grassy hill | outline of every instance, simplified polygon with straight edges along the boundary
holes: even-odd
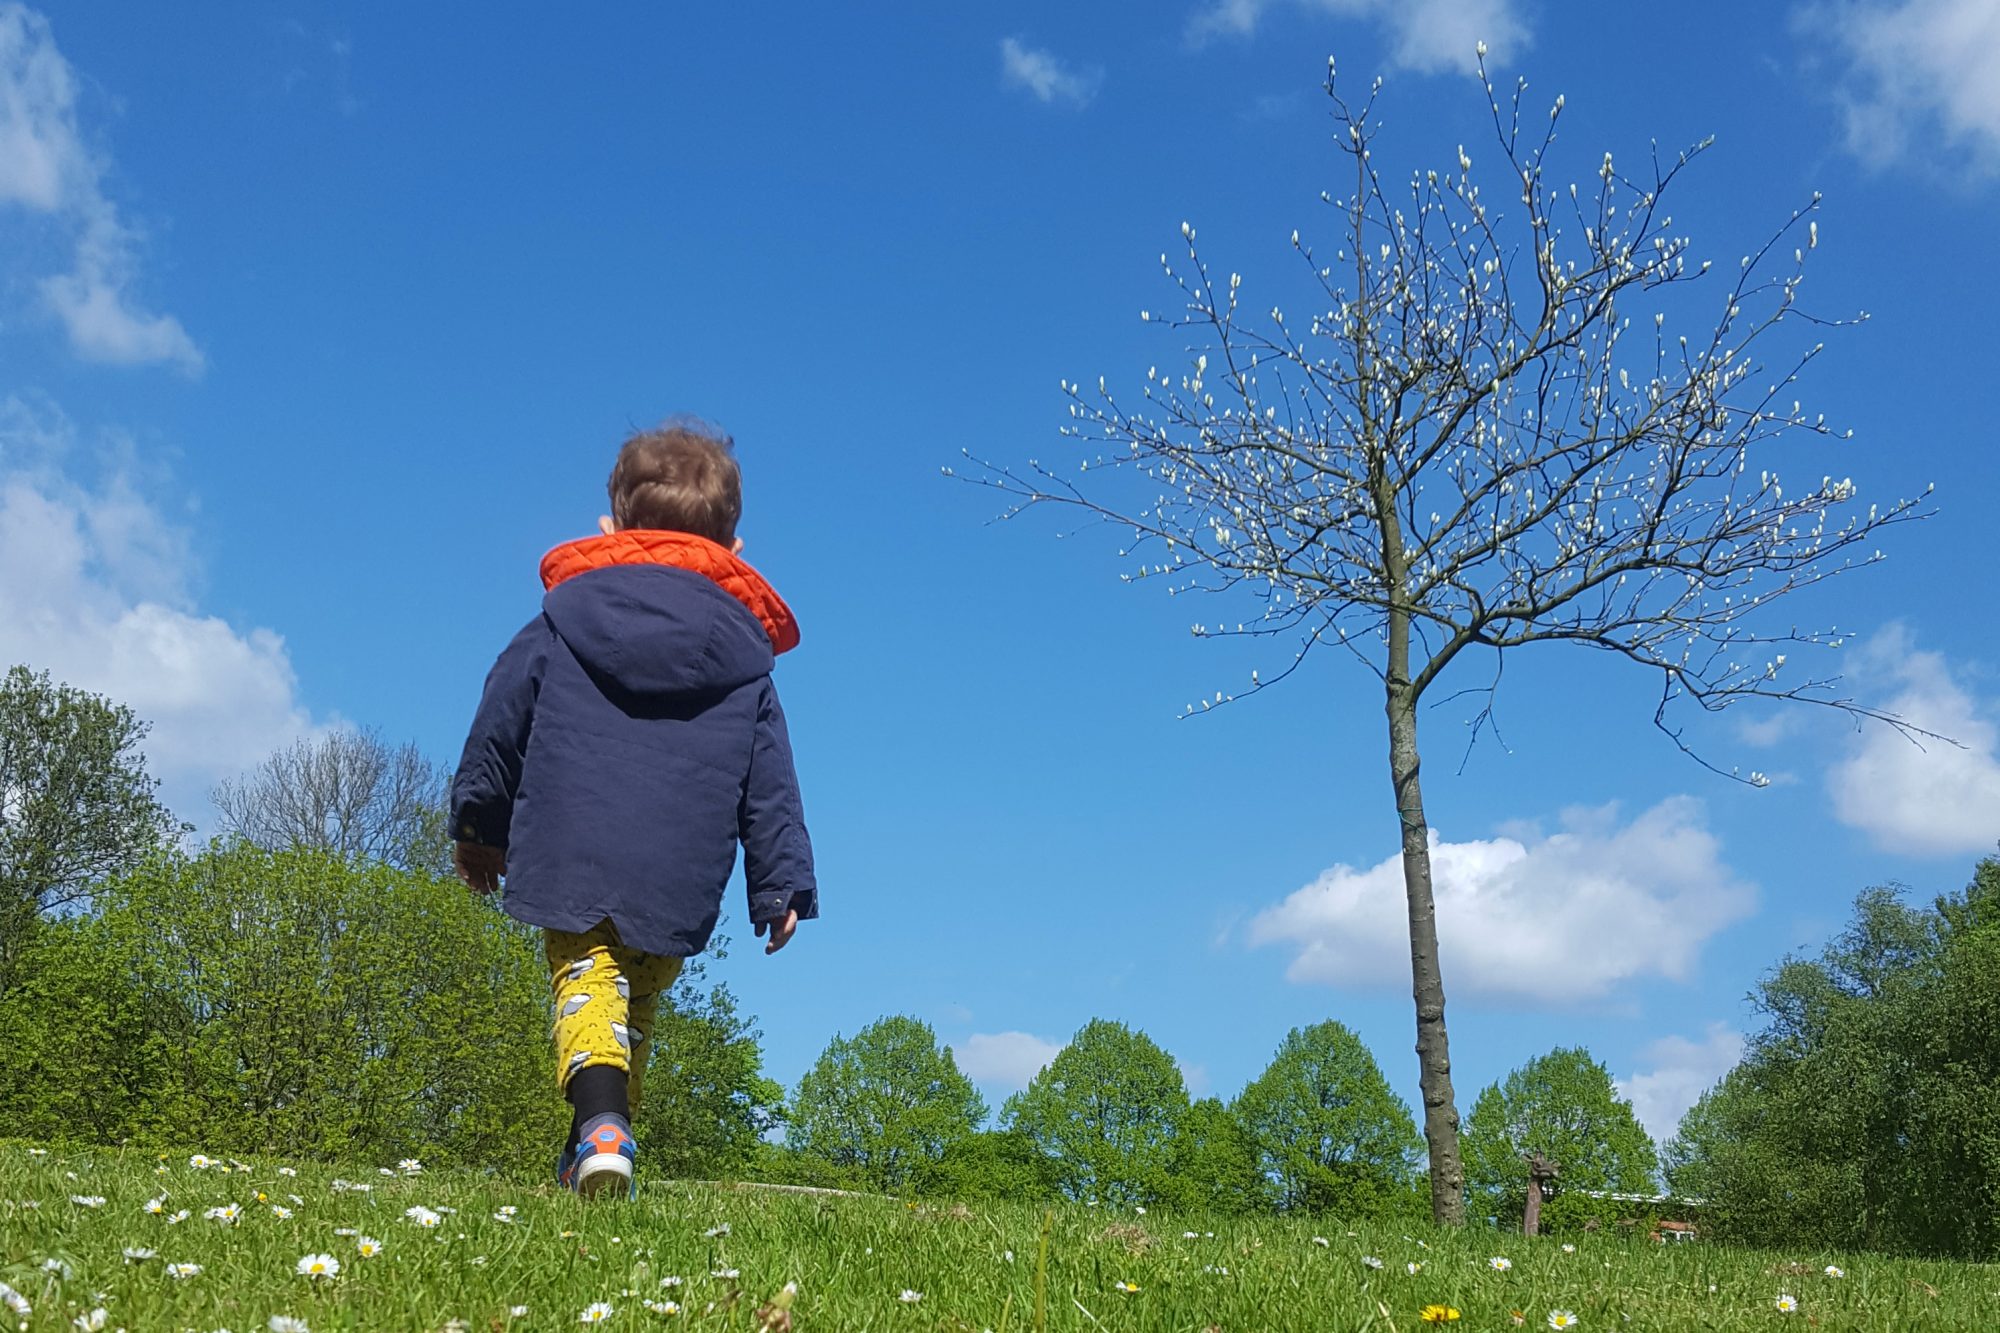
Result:
[[[2000,1306],[2000,1276],[1988,1267],[1811,1254],[1767,1254],[1592,1235],[1531,1241],[1489,1230],[1404,1235],[1401,1228],[1339,1222],[1178,1218],[1080,1207],[972,1207],[649,1182],[636,1201],[587,1205],[561,1193],[478,1175],[370,1164],[345,1167],[53,1148],[0,1140],[0,1279],[32,1312],[0,1320],[26,1329],[229,1330],[516,1330],[570,1328],[601,1314],[604,1326],[777,1330],[1226,1330],[1410,1330],[1451,1309],[1458,1329],[1550,1328],[1567,1311],[1581,1330],[1984,1328]],[[339,1271],[319,1278],[299,1272],[309,1256],[331,1256]]]

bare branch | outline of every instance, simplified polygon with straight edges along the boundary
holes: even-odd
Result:
[[[1416,651],[1407,688],[1420,698],[1465,650],[1580,641],[1660,672],[1664,705],[1686,701],[1712,712],[1751,697],[1808,701],[1917,735],[1905,720],[1842,696],[1831,678],[1776,684],[1792,651],[1841,646],[1843,633],[1776,621],[1770,603],[1879,561],[1882,530],[1927,515],[1924,497],[1863,503],[1853,482],[1834,473],[1788,487],[1773,460],[1849,437],[1803,406],[1799,387],[1825,344],[1790,336],[1859,322],[1813,315],[1799,304],[1809,254],[1818,245],[1818,196],[1806,201],[1725,276],[1674,229],[1667,198],[1710,141],[1627,173],[1607,153],[1590,190],[1545,179],[1563,99],[1536,131],[1519,88],[1508,99],[1484,84],[1505,190],[1485,194],[1463,146],[1450,167],[1412,174],[1405,193],[1389,185],[1373,157],[1375,89],[1356,107],[1327,80],[1335,143],[1353,172],[1350,194],[1324,197],[1342,226],[1331,263],[1294,232],[1320,304],[1303,320],[1248,311],[1240,274],[1213,275],[1185,223],[1182,260],[1161,256],[1178,308],[1142,317],[1183,337],[1183,368],[1150,367],[1132,407],[1101,378],[1092,391],[1065,380],[1072,460],[1017,469],[976,459],[969,479],[1009,496],[1008,516],[1051,505],[1116,528],[1127,581],[1165,581],[1170,593],[1230,594],[1247,616],[1192,626],[1198,637],[1298,635],[1299,652],[1267,686],[1289,676],[1313,648],[1332,638],[1385,676],[1380,649],[1392,619],[1406,616]],[[1713,317],[1681,334],[1667,330],[1705,292]],[[1472,732],[1492,726],[1497,673]]]

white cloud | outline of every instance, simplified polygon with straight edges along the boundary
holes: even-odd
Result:
[[[1051,1042],[1022,1031],[1007,1031],[993,1034],[974,1034],[961,1043],[952,1045],[955,1060],[962,1073],[975,1081],[1016,1090],[1023,1088],[1064,1048],[1064,1043]]]
[[[1655,1140],[1663,1143],[1676,1133],[1680,1120],[1697,1099],[1737,1064],[1743,1050],[1743,1036],[1723,1023],[1712,1023],[1698,1042],[1675,1034],[1652,1043],[1641,1058],[1652,1068],[1615,1081],[1617,1093],[1632,1103],[1638,1119]]]
[[[1446,843],[1433,830],[1431,859],[1443,972],[1448,995],[1557,1005],[1602,997],[1643,976],[1686,980],[1708,938],[1753,909],[1757,892],[1720,861],[1718,840],[1707,830],[1699,801],[1675,796],[1621,826],[1615,807],[1565,811],[1560,832],[1547,836],[1524,830],[1485,841]],[[1407,919],[1400,855],[1365,869],[1337,865],[1251,921],[1252,944],[1284,943],[1297,948],[1286,975],[1295,982],[1362,987],[1409,985]]]
[[[1477,43],[1486,42],[1492,60],[1505,62],[1530,43],[1530,31],[1517,9],[1517,0],[1212,0],[1189,21],[1188,34],[1197,43],[1219,35],[1245,36],[1253,32],[1265,14],[1279,4],[1337,18],[1375,21],[1383,26],[1390,43],[1390,57],[1397,66],[1428,72],[1475,69]]]
[[[1919,728],[1947,737],[1959,744],[1928,740],[1916,744],[1885,725],[1867,725],[1853,737],[1846,758],[1830,771],[1828,781],[1838,819],[1869,834],[1878,846],[1896,852],[1942,857],[1991,851],[2000,839],[2000,728],[1996,728],[1991,710],[1966,692],[1941,654],[1917,650],[1906,629],[1895,625],[1876,637],[1859,655],[1856,665],[1861,677],[1892,680],[1898,690],[1882,708]]]
[[[1030,47],[1015,37],[1007,37],[1000,44],[1003,77],[1008,83],[1023,87],[1044,104],[1065,103],[1080,107],[1093,100],[1102,83],[1103,71],[1096,68],[1080,70],[1072,68],[1049,51]]]
[[[1823,0],[1798,9],[1795,27],[1804,37],[1834,54],[1839,82],[1833,93],[1845,112],[1847,145],[1856,155],[1873,164],[1886,165],[1910,151],[1913,145],[1938,144],[1966,155],[1979,170],[2000,171],[2000,8],[1990,0]]]
[[[1786,707],[1755,718],[1746,717],[1738,723],[1737,732],[1744,743],[1757,748],[1769,748],[1775,746],[1797,734],[1805,711],[1796,707]]]
[[[74,353],[87,360],[124,365],[166,363],[196,374],[203,368],[202,354],[176,318],[143,310],[133,293],[140,239],[103,191],[102,168],[84,144],[76,117],[76,78],[57,48],[46,17],[19,3],[0,3],[0,203],[53,217],[76,236],[72,271],[46,277],[36,284],[46,306],[62,322]]]
[[[241,630],[196,608],[191,588],[197,572],[186,532],[150,498],[159,487],[128,458],[113,457],[90,484],[70,475],[80,463],[73,426],[52,406],[0,399],[0,596],[0,669],[19,663],[130,706],[154,727],[145,745],[150,766],[175,811],[187,818],[204,814],[206,793],[216,780],[239,773],[311,727],[283,640],[268,628]]]

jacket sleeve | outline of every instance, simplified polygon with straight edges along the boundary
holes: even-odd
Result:
[[[801,920],[817,917],[817,892],[812,850],[803,815],[802,801],[784,714],[773,682],[768,677],[762,682],[753,750],[739,808],[739,833],[744,846],[750,921],[757,923],[781,920],[788,910],[796,910]]]
[[[450,830],[454,840],[503,849],[508,846],[511,817],[552,632],[545,617],[538,616],[509,643],[489,673],[451,789]]]

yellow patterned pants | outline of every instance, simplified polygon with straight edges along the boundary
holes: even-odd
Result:
[[[640,952],[620,944],[615,930],[607,920],[583,934],[545,929],[545,947],[555,999],[554,1035],[559,1086],[565,1089],[574,1073],[592,1065],[609,1065],[628,1071],[629,1102],[635,1115],[640,1103],[649,1040],[653,1032],[659,997],[681,973],[684,959]]]

